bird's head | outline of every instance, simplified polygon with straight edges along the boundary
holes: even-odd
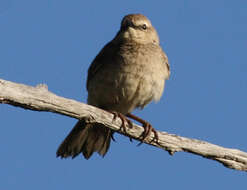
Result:
[[[122,19],[121,26],[120,30],[117,35],[118,40],[134,41],[134,42],[143,44],[152,43],[159,44],[159,38],[157,33],[155,29],[148,18],[141,14],[130,14],[128,15],[127,15]]]

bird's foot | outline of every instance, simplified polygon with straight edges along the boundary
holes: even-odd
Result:
[[[159,139],[157,131],[153,128],[151,124],[144,120],[132,114],[128,113],[126,116],[133,119],[134,120],[135,120],[142,124],[142,125],[144,129],[143,133],[140,136],[141,141],[138,145],[138,146],[142,144],[146,138],[147,137],[149,136],[152,131],[154,133],[154,137],[151,141],[151,142],[155,141],[158,145],[158,141]]]
[[[119,130],[120,131],[124,131],[124,133],[128,133],[126,132],[127,126],[126,128],[126,123],[128,123],[128,125],[131,129],[133,127],[133,123],[124,115],[121,113],[114,111],[108,111],[114,115],[113,118],[114,121],[118,116],[121,120],[122,122],[122,124]],[[132,142],[132,138],[130,138],[131,143]]]
[[[116,142],[115,137],[114,139],[113,131],[110,136],[113,141]]]

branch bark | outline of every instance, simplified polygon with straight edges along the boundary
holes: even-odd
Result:
[[[127,127],[126,134],[124,131],[120,131],[121,121],[120,117],[113,121],[113,114],[95,107],[69,99],[58,96],[48,91],[47,85],[40,85],[33,87],[8,81],[0,79],[0,103],[16,106],[31,110],[52,112],[64,115],[78,119],[84,119],[90,123],[100,123],[113,130],[124,135],[138,140],[143,131],[143,127],[134,124],[132,128]],[[161,148],[167,151],[172,155],[176,152],[181,151],[192,153],[200,156],[220,162],[226,167],[233,169],[244,171],[247,171],[247,153],[236,149],[226,148],[203,141],[183,137],[165,132],[157,131],[159,138],[159,144],[152,142],[154,135],[153,133],[145,139],[145,143],[151,145]]]

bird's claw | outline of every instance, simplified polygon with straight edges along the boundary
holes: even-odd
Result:
[[[144,129],[143,133],[141,134],[139,138],[141,139],[141,141],[137,146],[141,145],[143,143],[147,136],[149,136],[152,131],[154,134],[154,138],[150,141],[153,142],[155,141],[155,143],[159,144],[158,140],[159,140],[158,134],[156,130],[153,128],[151,124],[144,120],[130,113],[129,112],[126,116],[135,120],[142,124],[142,125]]]
[[[154,133],[154,137],[153,138],[150,142],[156,142],[158,145],[158,141],[159,139],[157,131],[153,128],[151,124],[147,122],[143,123],[143,126],[144,130],[142,134],[141,134],[139,138],[141,139],[141,142],[136,146],[140,146],[144,141],[151,133],[152,132]]]
[[[128,126],[131,128],[133,128],[133,124],[130,120],[126,118],[126,116],[121,113],[114,111],[110,111],[110,114],[111,112],[114,116],[113,115],[113,120],[114,120],[118,117],[121,119],[122,123],[120,128],[119,131],[124,131],[122,132],[127,133],[126,128],[127,130],[126,123],[128,123]],[[131,143],[132,142],[132,138],[130,138]]]

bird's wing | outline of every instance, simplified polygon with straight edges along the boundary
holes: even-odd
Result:
[[[164,63],[166,66],[168,73],[167,78],[165,79],[169,79],[170,75],[170,66],[169,61],[167,56],[161,48],[161,52],[164,62]]]
[[[170,75],[170,65],[168,59],[165,63],[167,67],[168,71],[168,78],[166,79],[169,79]]]
[[[95,75],[104,65],[109,63],[112,59],[112,55],[114,55],[115,47],[114,49],[115,45],[111,42],[108,42],[110,43],[106,44],[95,58],[91,64],[88,70],[87,85],[87,90],[88,88],[89,82]]]

